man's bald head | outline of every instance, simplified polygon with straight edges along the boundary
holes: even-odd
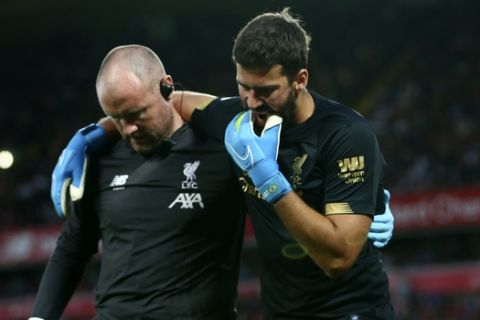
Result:
[[[135,151],[142,153],[149,153],[154,151],[179,128],[183,125],[183,121],[174,108],[172,101],[162,95],[159,86],[162,80],[170,86],[173,81],[170,75],[166,75],[164,67],[158,56],[149,48],[139,45],[128,45],[113,48],[104,59],[97,76],[96,86],[99,103],[105,114],[112,118],[122,136],[127,140]]]
[[[138,45],[127,45],[116,47],[109,52],[103,60],[98,73],[96,82],[97,94],[109,92],[110,93],[123,87],[119,84],[125,80],[130,78],[130,80],[149,87],[158,88],[160,81],[166,74],[164,67],[159,57],[150,49],[144,46]]]

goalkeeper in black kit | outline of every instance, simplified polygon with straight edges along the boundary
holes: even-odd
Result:
[[[383,186],[384,162],[377,139],[367,120],[349,107],[326,98],[307,88],[309,75],[307,67],[310,37],[287,9],[280,12],[269,12],[255,17],[241,30],[235,40],[233,52],[239,96],[213,100],[204,108],[184,105],[181,110],[183,118],[191,118],[192,126],[210,137],[224,140],[225,146],[238,168],[237,174],[243,186],[248,212],[252,220],[263,269],[260,274],[264,319],[391,320],[394,315],[389,293],[388,277],[384,271],[380,253],[367,238],[370,228],[378,226],[372,221],[376,213],[385,212],[385,202],[390,196]]]

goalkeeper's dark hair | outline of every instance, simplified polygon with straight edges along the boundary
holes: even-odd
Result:
[[[299,70],[308,66],[308,57],[311,38],[303,28],[301,20],[292,16],[288,7],[279,12],[269,12],[261,14],[254,18],[238,33],[233,47],[232,58],[234,62],[239,64],[245,69],[255,71],[264,72],[276,65],[283,65],[283,72],[291,81]]]

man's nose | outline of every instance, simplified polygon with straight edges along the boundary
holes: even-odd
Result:
[[[256,97],[254,90],[250,90],[247,94],[245,100],[247,101],[245,101],[248,108],[253,110],[260,106],[264,104],[264,101],[261,100]]]
[[[128,122],[124,120],[122,120],[121,123],[122,130],[124,135],[127,136],[128,136],[134,133],[138,130],[138,126],[134,123],[132,122]]]

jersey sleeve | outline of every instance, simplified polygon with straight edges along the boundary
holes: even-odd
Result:
[[[356,213],[373,215],[377,212],[384,212],[381,207],[383,196],[380,200],[378,195],[383,194],[384,159],[380,151],[378,142],[370,126],[364,123],[356,123],[343,125],[332,133],[331,143],[327,149],[326,161],[325,202],[325,214],[343,214]]]
[[[84,200],[80,201],[73,205],[73,215],[66,220],[62,233],[57,241],[56,247],[52,255],[49,260],[41,280],[32,311],[32,317],[39,317],[45,319],[59,319],[75,290],[80,282],[87,264],[93,255],[98,251],[99,231],[98,217],[93,213],[93,201],[89,200],[87,189]]]
[[[243,110],[242,102],[239,97],[230,97],[228,98],[218,98],[211,102],[207,107],[202,110],[198,109],[193,112],[191,120],[191,124],[193,128],[210,138],[214,139],[223,143],[225,131],[228,124],[236,114]]]

